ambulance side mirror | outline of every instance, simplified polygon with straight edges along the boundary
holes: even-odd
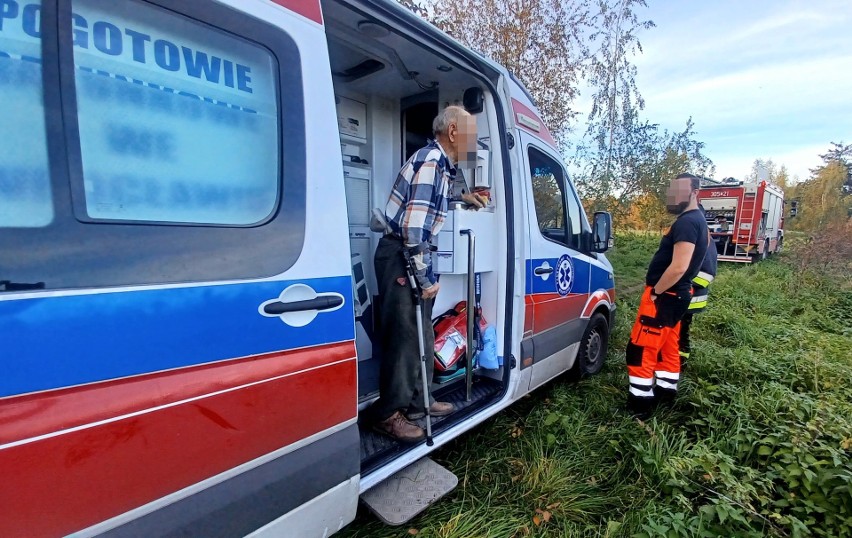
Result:
[[[612,216],[607,212],[595,212],[593,220],[592,239],[592,252],[603,253],[613,246],[612,223]]]

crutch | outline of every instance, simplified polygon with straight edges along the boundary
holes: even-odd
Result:
[[[411,288],[416,314],[418,340],[420,356],[421,368],[422,390],[424,402],[426,425],[426,443],[429,447],[433,445],[429,396],[430,392],[428,386],[426,361],[427,357],[425,342],[425,338],[423,332],[423,314],[422,299],[415,275],[413,260],[408,249],[403,245],[403,255],[406,262],[406,269],[408,278]]]

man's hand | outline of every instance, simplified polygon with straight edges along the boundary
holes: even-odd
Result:
[[[440,288],[440,283],[436,283],[427,289],[423,289],[421,294],[423,299],[430,299],[434,298],[437,294]]]
[[[461,195],[461,200],[477,209],[483,208],[488,202],[488,198],[484,196],[480,195],[476,193],[466,193]]]

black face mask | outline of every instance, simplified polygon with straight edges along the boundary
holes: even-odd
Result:
[[[686,208],[689,204],[689,201],[685,201],[674,205],[669,205],[667,204],[666,208],[669,213],[674,215],[678,215],[682,213]]]

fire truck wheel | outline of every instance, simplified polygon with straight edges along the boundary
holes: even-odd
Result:
[[[776,246],[775,253],[779,253],[782,251],[783,245],[783,237],[780,237],[777,242]]]
[[[769,250],[770,246],[770,244],[769,239],[766,239],[764,244],[764,248],[762,253],[761,255],[761,259],[764,260],[768,258],[770,254]]]
[[[605,316],[598,312],[592,316],[581,340],[577,358],[571,372],[571,378],[582,378],[597,374],[602,368],[608,351],[609,329],[608,324]]]

